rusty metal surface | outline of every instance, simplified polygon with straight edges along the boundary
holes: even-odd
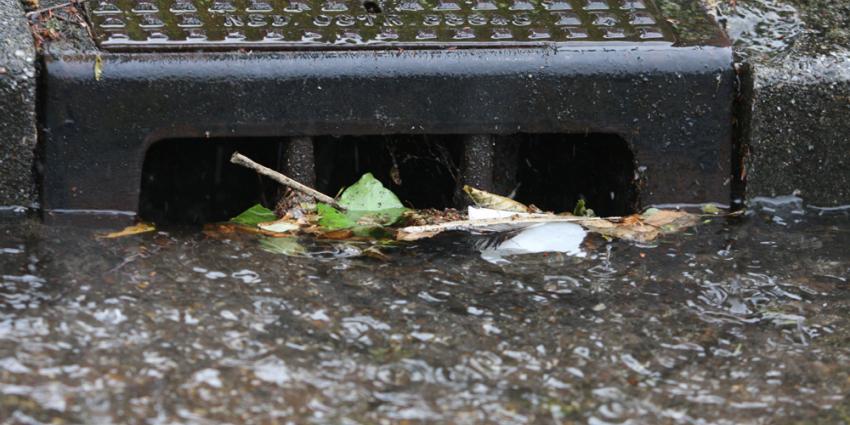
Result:
[[[304,0],[90,0],[88,8],[100,46],[107,49],[268,48],[336,48],[363,47],[380,48],[452,46],[459,47],[502,46],[573,42],[661,42],[667,44],[677,41],[672,26],[651,0]]]

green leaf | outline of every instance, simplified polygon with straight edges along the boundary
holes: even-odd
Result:
[[[657,208],[651,207],[647,209],[641,214],[643,218],[647,218],[660,212],[660,211],[662,211]]]
[[[319,217],[318,224],[323,228],[330,231],[344,229],[353,229],[354,233],[359,236],[372,236],[376,234],[375,229],[379,229],[386,226],[390,226],[400,219],[406,208],[397,208],[378,211],[350,211],[341,212],[328,204],[317,203],[316,207]],[[383,234],[387,232],[377,232]]]
[[[579,198],[573,211],[573,215],[583,217],[594,217],[596,216],[594,211],[586,206],[586,202],[584,198]]]
[[[386,209],[378,211],[360,211],[350,210],[345,213],[347,217],[355,222],[359,226],[371,227],[378,226],[389,226],[397,222],[402,216],[407,209],[402,207],[403,208],[398,208]]]
[[[376,239],[385,239],[393,237],[393,233],[384,227],[378,226],[357,226],[352,229],[355,236]]]
[[[360,211],[378,211],[392,209],[404,208],[403,204],[393,192],[386,188],[370,173],[366,173],[353,185],[345,189],[341,195],[338,203],[347,210]]]
[[[586,216],[587,214],[586,202],[584,198],[579,198],[573,210],[573,215],[578,216]]]
[[[353,229],[356,235],[367,236],[377,234],[375,229],[395,224],[406,210],[396,195],[386,188],[370,173],[366,173],[353,185],[345,189],[340,196],[339,201],[340,205],[345,208],[344,213],[329,205],[318,203],[317,210],[319,217],[319,225],[328,230]]]
[[[720,210],[718,206],[712,203],[706,203],[708,204],[703,204],[701,207],[702,212],[708,214],[719,214]]]
[[[306,248],[298,242],[297,238],[289,237],[283,238],[264,238],[260,240],[260,245],[263,250],[276,254],[281,254],[291,256],[300,256],[306,254]]]
[[[259,223],[264,222],[274,221],[278,219],[275,213],[259,204],[257,204],[230,220],[232,222],[249,226],[255,226]]]
[[[323,228],[329,230],[334,230],[347,229],[356,226],[357,222],[328,204],[318,203],[316,205],[317,212],[319,216],[318,224]]]
[[[317,203],[318,223],[321,227],[329,231],[344,229],[351,229],[356,236],[378,238],[384,237],[389,233],[383,228],[397,222],[406,210],[396,195],[386,188],[368,172],[363,175],[359,181],[342,192],[339,199],[340,206],[344,207],[346,211],[340,211],[327,204]]]

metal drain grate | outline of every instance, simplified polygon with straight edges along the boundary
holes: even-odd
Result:
[[[675,41],[672,29],[651,0],[295,0],[105,0],[88,4],[99,43],[104,48],[269,47],[370,46],[406,47],[452,45],[460,47],[522,45],[558,42],[593,41]]]
[[[314,176],[314,156],[324,167],[342,165],[348,158],[317,159],[311,142],[325,138],[390,137],[424,141],[451,135],[460,163],[458,181],[489,189],[518,172],[507,142],[524,136],[597,134],[595,146],[622,139],[632,155],[634,177],[623,185],[634,186],[637,205],[688,202],[728,202],[730,196],[733,105],[736,78],[731,45],[697,0],[90,0],[85,6],[99,46],[98,51],[67,51],[45,57],[43,204],[49,221],[81,216],[131,219],[138,212],[143,164],[149,147],[160,140],[241,139],[275,146],[287,174]],[[625,176],[595,156],[590,160],[602,176]],[[198,169],[233,170],[199,159]],[[175,177],[175,192],[184,183]]]

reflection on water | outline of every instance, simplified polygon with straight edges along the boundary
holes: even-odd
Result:
[[[796,7],[786,0],[754,0],[728,1],[712,1],[717,4],[715,11],[730,37],[738,43],[739,51],[743,54],[772,55],[785,52],[806,30],[805,25]]]
[[[482,259],[480,237],[446,235],[435,240],[384,248],[385,260],[367,257],[279,255],[256,235],[207,236],[193,229],[174,229],[114,240],[96,240],[90,230],[48,227],[19,220],[0,225],[0,423],[283,423],[393,423],[407,421],[481,423],[841,423],[850,417],[850,220],[850,211],[808,209],[795,200],[762,200],[746,217],[729,221],[717,219],[647,247],[589,236],[583,242],[548,251],[584,252],[584,256],[549,253],[511,255],[495,264]],[[518,234],[506,239],[499,247],[518,245],[539,240]],[[332,251],[302,240],[306,252]]]

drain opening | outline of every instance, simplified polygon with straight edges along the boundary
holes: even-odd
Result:
[[[365,10],[369,13],[378,14],[382,12],[382,11],[378,3],[374,1],[368,0],[362,3]]]
[[[273,209],[281,191],[278,184],[247,169],[231,164],[228,158],[237,151],[271,168],[282,170],[287,166],[286,154],[291,151],[285,138],[201,140],[199,139],[166,140],[155,144],[148,150],[143,169],[139,214],[142,219],[160,224],[197,224],[227,220],[258,202]],[[502,195],[514,194],[516,199],[552,211],[571,211],[580,197],[599,215],[624,215],[637,211],[638,188],[636,184],[634,158],[626,141],[618,137],[604,134],[576,135],[520,135],[495,137],[492,159],[493,190]],[[464,137],[455,135],[398,135],[394,136],[318,137],[313,139],[316,181],[315,188],[332,196],[342,188],[355,182],[363,173],[370,172],[387,187],[397,194],[405,205],[414,208],[442,208],[463,206],[463,199],[458,197],[464,174]]]
[[[219,140],[194,139],[176,139],[157,142],[149,148],[143,165],[139,211],[139,218],[159,224],[199,224],[227,220],[254,204],[260,203],[273,208],[278,188],[277,183],[258,175],[253,171],[229,163],[230,156],[236,150],[271,168],[280,168],[284,144],[275,140],[254,139],[250,140],[225,139]]]
[[[626,141],[618,136],[605,134],[591,134],[586,136],[546,134],[542,135],[528,135],[520,142],[518,179],[520,183],[516,199],[525,203],[532,203],[545,210],[554,211],[572,211],[578,200],[584,198],[588,207],[600,216],[619,216],[631,214],[638,210],[638,191],[634,156]]]
[[[454,195],[460,181],[459,163],[463,151],[459,136],[418,136],[397,135],[393,136],[351,137],[321,137],[316,139],[315,146],[317,189],[332,196],[342,188],[355,182],[363,173],[370,172],[398,196],[404,205],[414,208],[446,208],[455,206]]]

